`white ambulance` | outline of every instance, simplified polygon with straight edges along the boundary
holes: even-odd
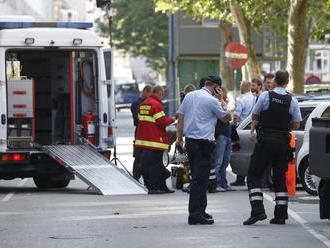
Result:
[[[62,151],[62,155],[50,156],[50,147],[73,146],[85,143],[109,159],[110,155],[110,148],[114,148],[115,142],[114,128],[115,122],[114,91],[111,78],[111,50],[107,50],[104,55],[101,42],[95,34],[88,29],[92,27],[92,23],[48,23],[26,22],[0,22],[0,179],[7,179],[33,177],[35,184],[40,188],[66,187],[74,174],[60,164],[66,157],[74,161],[75,154],[70,154],[69,149]],[[106,72],[105,60],[109,66]]]

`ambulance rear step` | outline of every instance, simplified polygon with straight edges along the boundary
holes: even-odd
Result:
[[[54,145],[42,146],[42,150],[53,158],[59,163],[86,183],[97,190],[100,194],[107,195],[117,195],[140,194],[147,194],[147,189],[125,172],[121,170],[115,165],[101,155],[99,152],[88,145],[85,144],[81,145]]]

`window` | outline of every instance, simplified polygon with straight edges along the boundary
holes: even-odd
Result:
[[[312,50],[312,48],[309,52],[309,59],[308,57],[309,63],[309,71],[314,72],[328,72],[330,71],[329,64],[329,54],[330,56],[329,50]]]
[[[330,117],[330,107],[328,107],[323,113],[321,116],[322,117]]]
[[[252,122],[250,121],[246,127],[245,126],[244,130],[250,130],[251,128]]]
[[[302,121],[301,121],[299,129],[293,129],[299,131],[304,131],[306,123],[311,113],[315,108],[316,107],[301,107],[300,109],[302,117]]]

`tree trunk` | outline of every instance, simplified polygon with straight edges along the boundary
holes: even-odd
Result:
[[[291,79],[288,88],[288,90],[294,93],[299,94],[304,93],[304,74],[305,64],[306,42],[306,35],[307,29],[306,20],[307,4],[308,0],[291,0],[290,7],[288,29],[288,54],[287,69],[290,75]]]
[[[220,75],[223,80],[225,86],[227,87],[228,91],[233,91],[234,89],[234,84],[232,76],[232,70],[228,65],[225,59],[225,49],[228,44],[233,41],[233,30],[232,23],[231,23],[227,21],[220,21],[220,27],[222,31],[223,35],[221,38],[219,65],[219,69]]]
[[[231,12],[232,14],[238,27],[240,40],[243,45],[247,48],[249,54],[249,58],[247,62],[246,66],[248,73],[248,80],[250,80],[255,77],[260,78],[260,68],[258,63],[256,59],[253,41],[252,40],[252,30],[251,25],[249,21],[244,14],[243,10],[242,9],[239,5],[230,3]]]

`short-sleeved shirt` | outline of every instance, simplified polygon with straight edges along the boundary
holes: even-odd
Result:
[[[235,116],[239,116],[238,123],[239,124],[247,118],[251,113],[256,100],[256,97],[250,92],[243,94],[241,98],[238,101],[236,105],[236,108],[233,114]]]
[[[186,137],[194,139],[199,139],[214,140],[214,133],[215,127],[217,120],[226,116],[228,112],[224,111],[219,100],[212,96],[211,92],[207,88],[203,88],[189,93],[185,97],[177,113],[184,115],[184,125],[183,132]]]
[[[259,97],[258,101],[255,105],[252,111],[252,113],[256,115],[260,115],[260,112],[269,108],[269,91],[265,92],[263,92]],[[302,120],[301,113],[298,105],[298,101],[293,97],[292,96],[290,105],[289,112],[292,117],[292,122],[294,123],[303,121]],[[283,95],[284,95],[288,94],[283,87],[276,87],[273,91],[278,94]]]

